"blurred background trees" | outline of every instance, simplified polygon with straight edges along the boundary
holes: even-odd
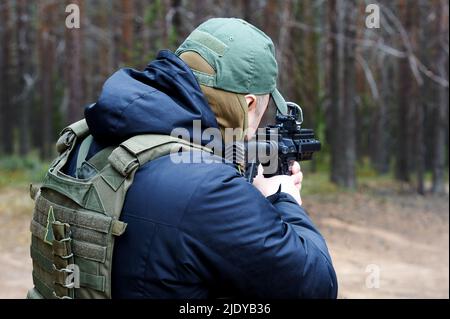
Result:
[[[324,150],[307,169],[328,171],[332,182],[351,189],[357,186],[358,168],[368,166],[377,174],[389,174],[422,193],[429,191],[442,193],[448,181],[448,59],[449,55],[448,0],[399,0],[393,1],[325,0],[195,0],[66,0],[0,0],[0,155],[5,156],[16,154],[23,156],[36,151],[44,160],[52,157],[58,132],[69,123],[82,118],[84,106],[95,101],[106,78],[120,67],[143,68],[163,48],[174,50],[197,25],[211,17],[241,17],[265,31],[275,42],[280,70],[280,88],[286,98],[297,102],[304,108],[305,126],[315,129],[324,145]],[[67,4],[77,4],[81,11],[81,29],[66,29]],[[371,3],[378,4],[381,17],[380,28],[366,28],[366,6]]]

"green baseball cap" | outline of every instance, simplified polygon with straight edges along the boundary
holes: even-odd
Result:
[[[275,56],[275,49],[272,40],[262,31],[244,20],[235,18],[212,18],[203,23],[192,32],[174,53],[179,56],[185,52],[192,51],[197,53],[210,64],[216,74],[209,74],[195,70],[192,71],[200,84],[240,94],[254,94],[259,95],[270,94],[279,111],[283,114],[287,113],[286,102],[276,87],[278,72],[278,67]]]

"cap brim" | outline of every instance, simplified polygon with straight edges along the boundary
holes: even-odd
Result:
[[[275,87],[275,89],[271,94],[272,97],[275,104],[276,105],[279,112],[284,115],[287,115],[288,111],[286,102],[285,100],[278,90]]]

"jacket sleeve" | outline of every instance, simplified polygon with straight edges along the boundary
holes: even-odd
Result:
[[[253,296],[265,298],[337,298],[337,281],[330,256],[324,239],[305,212],[290,195],[280,192],[266,198],[254,187],[237,174],[227,174],[223,172],[212,172],[194,191],[181,223],[181,243],[184,247],[186,264],[193,269],[220,295],[227,291],[243,296]]]

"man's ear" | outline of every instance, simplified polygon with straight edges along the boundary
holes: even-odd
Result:
[[[252,138],[258,126],[257,107],[257,100],[256,96],[252,94],[247,94],[249,95],[245,95],[246,102],[248,106],[248,128],[246,136],[246,139],[249,140]]]
[[[245,95],[246,103],[247,101],[248,109],[249,111],[253,111],[256,107],[257,103],[256,104],[257,100],[256,96],[252,94],[247,94],[249,95]]]

